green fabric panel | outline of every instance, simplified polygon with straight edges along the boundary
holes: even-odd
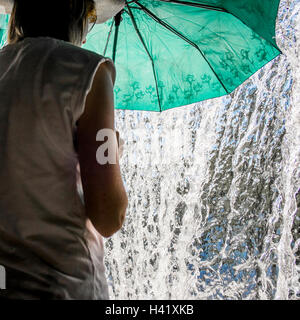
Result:
[[[278,49],[276,42],[275,35],[275,31],[277,14],[280,0],[242,0],[236,1],[228,0],[224,0],[224,7],[242,21],[249,26],[252,30],[263,38],[267,41],[271,43]]]
[[[278,49],[276,42],[275,35],[275,31],[277,14],[280,0],[185,0],[185,2],[190,2],[195,3],[206,4],[224,8],[242,21],[251,28],[254,32],[258,34],[266,40],[270,42]]]

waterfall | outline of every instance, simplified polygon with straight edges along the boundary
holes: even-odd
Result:
[[[300,45],[300,0],[282,0],[280,7],[276,29],[277,42],[283,53],[255,74],[230,95],[215,99],[158,113],[142,111],[116,110],[116,126],[125,141],[124,154],[121,160],[122,174],[129,199],[126,219],[123,228],[110,238],[105,239],[105,263],[111,299],[279,299],[300,299],[299,273],[300,175],[300,71],[299,63]]]

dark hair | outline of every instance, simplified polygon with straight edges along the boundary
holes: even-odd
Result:
[[[76,45],[81,45],[84,37],[89,18],[91,17],[92,22],[95,22],[97,18],[96,13],[96,8],[94,0],[14,0],[14,4],[9,22],[8,35],[8,43],[15,43],[20,41],[27,37],[50,37],[70,42]]]

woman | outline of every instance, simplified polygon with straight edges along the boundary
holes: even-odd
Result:
[[[9,23],[8,43],[0,52],[0,260],[0,264],[6,268],[6,290],[0,290],[0,296],[7,298],[24,299],[109,299],[107,282],[105,275],[102,237],[110,237],[122,227],[128,203],[120,172],[116,134],[114,123],[114,103],[113,88],[116,77],[116,70],[112,60],[82,48],[90,24],[97,20],[94,0],[15,0]],[[99,164],[95,156],[102,143],[108,143],[110,150],[114,150],[117,159],[115,163]],[[103,142],[96,140],[97,132],[104,129],[114,133],[114,139]],[[76,169],[79,162],[84,198],[84,205],[77,191]]]

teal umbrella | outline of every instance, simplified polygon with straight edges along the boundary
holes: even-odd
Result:
[[[219,97],[230,93],[258,70],[281,53],[276,43],[275,34],[276,19],[280,0],[194,0],[190,1],[168,0],[134,0],[126,1],[126,5],[117,15],[101,24],[96,24],[87,37],[87,42],[83,47],[113,59],[117,70],[117,77],[115,85],[115,103],[116,109],[123,109],[157,111],[161,111],[198,102],[209,99]],[[2,20],[2,28],[6,28]]]

